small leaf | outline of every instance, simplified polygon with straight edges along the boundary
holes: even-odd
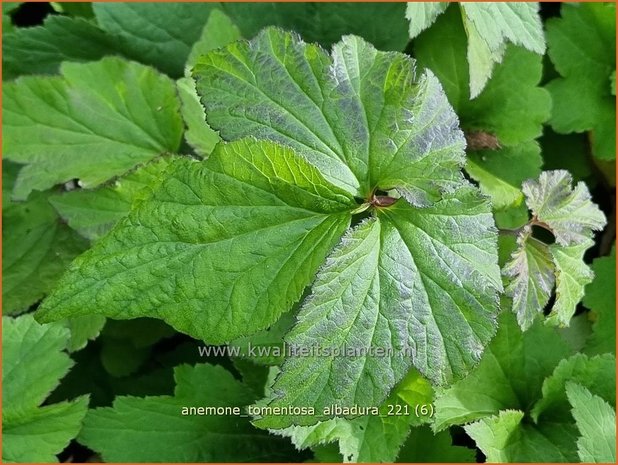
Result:
[[[554,266],[549,247],[531,236],[531,227],[527,226],[517,239],[518,248],[513,252],[510,261],[503,267],[503,273],[506,277],[511,278],[505,289],[505,294],[512,298],[512,308],[517,316],[518,323],[523,330],[528,329],[547,304],[551,295],[556,280]]]
[[[144,163],[165,152],[178,151],[182,133],[182,123],[179,112],[179,106],[173,82],[149,68],[113,57],[96,62],[83,64],[65,62],[61,68],[62,77],[22,77],[18,81],[5,85],[3,95],[4,136],[3,151],[8,159],[27,165],[21,171],[17,180],[14,197],[23,200],[32,189],[43,189],[78,178],[84,187],[94,187],[115,176],[122,175],[139,163]],[[92,153],[98,156],[93,160]]]
[[[529,180],[524,183],[522,189],[526,197],[527,203],[534,216],[538,220],[547,224],[551,229],[558,244],[565,246],[584,243],[592,236],[592,232],[603,229],[606,223],[605,216],[595,203],[591,202],[591,196],[585,183],[580,182],[572,189],[572,176],[564,170],[557,170],[553,171],[544,171],[537,180]]]
[[[38,311],[38,318],[47,321],[84,314],[99,314],[123,319],[147,316],[163,319],[178,330],[212,343],[226,342],[243,335],[251,334],[272,324],[299,299],[325,257],[350,222],[349,210],[355,203],[350,195],[326,182],[317,170],[287,148],[265,141],[258,142],[250,139],[222,145],[204,162],[178,158],[167,172],[164,181],[132,210],[106,237],[75,261],[56,289]],[[208,310],[203,307],[203,301],[209,301]]]
[[[431,26],[438,16],[444,12],[449,5],[447,2],[408,2],[406,8],[406,12],[405,17],[410,21],[409,32],[410,38],[414,38],[421,32]]]
[[[207,462],[282,461],[293,453],[291,446],[280,440],[252,427],[248,419],[232,414],[187,415],[182,413],[184,408],[233,407],[243,408],[254,400],[254,393],[221,367],[205,364],[193,366],[183,365],[175,368],[176,389],[173,396],[143,397],[116,397],[112,407],[100,408],[89,411],[78,439],[81,443],[100,453],[104,462]],[[238,442],[242,437],[242,448]]]
[[[601,398],[590,393],[588,389],[576,383],[568,383],[566,388],[569,401],[573,407],[572,412],[577,424],[581,437],[577,440],[579,460],[585,463],[616,463],[616,417],[615,410]]]
[[[576,311],[576,307],[584,296],[584,289],[586,285],[592,282],[594,275],[589,266],[584,263],[583,258],[585,251],[594,245],[593,240],[586,240],[585,242],[567,247],[557,245],[553,245],[549,247],[555,266],[556,276],[556,300],[551,312],[547,317],[546,322],[557,326],[568,326],[569,322]]]
[[[541,55],[545,52],[545,43],[541,21],[538,12],[539,7],[538,3],[527,3],[506,2],[502,3],[461,3],[462,16],[468,37],[468,58],[470,66],[470,95],[472,99],[480,94],[490,76],[494,63],[501,62],[504,50],[507,42],[522,46],[527,49]]]
[[[2,317],[2,377],[3,381],[2,392],[3,405],[2,420],[2,462],[58,462],[56,454],[60,453],[77,434],[87,409],[88,397],[82,397],[71,401],[41,406],[47,397],[74,364],[64,351],[69,339],[69,331],[60,324],[42,326],[35,322],[32,315],[24,315],[17,318]]]

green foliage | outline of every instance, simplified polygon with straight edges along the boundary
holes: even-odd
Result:
[[[57,386],[59,381],[69,370],[73,363],[65,352],[69,335],[68,330],[59,324],[47,325],[43,326],[35,322],[31,315],[24,315],[17,318],[3,317],[2,325],[3,329],[2,346],[3,357],[2,370],[3,377],[2,396],[3,400],[2,423],[3,434],[2,441],[2,461],[7,462],[57,462],[56,454],[61,452],[71,439],[75,437],[80,429],[82,420],[86,414],[88,401],[87,397],[82,397],[69,401],[41,406],[52,390]]]
[[[248,387],[234,379],[230,373],[218,366],[203,364],[193,367],[182,365],[175,368],[176,389],[173,396],[143,397],[117,397],[112,407],[91,410],[86,417],[79,441],[100,453],[105,462],[166,462],[275,461],[287,456],[290,452],[291,446],[283,441],[271,438],[268,434],[251,426],[248,418],[240,418],[228,415],[182,415],[182,409],[192,407],[243,407],[254,401],[254,394]],[[239,447],[239,437],[242,437],[242,447]]]
[[[114,177],[125,173],[136,165],[150,160],[164,152],[174,152],[178,150],[182,133],[182,122],[179,112],[179,104],[172,81],[149,68],[109,56],[98,62],[83,64],[64,62],[61,68],[62,77],[22,77],[16,82],[5,84],[3,91],[3,151],[8,159],[26,165],[20,172],[14,190],[14,197],[24,199],[33,189],[42,190],[77,178],[83,187],[94,187]],[[97,154],[97,170],[92,169],[91,151]]]
[[[548,54],[561,76],[548,84],[547,89],[552,93],[553,107],[550,123],[557,132],[563,133],[591,131],[592,149],[595,156],[607,160],[616,158],[616,138],[615,133],[616,119],[615,100],[610,81],[615,74],[616,66],[616,49],[615,45],[616,23],[616,6],[612,3],[588,3],[580,5],[562,4],[561,9],[561,17],[549,20],[547,26]]]
[[[572,412],[581,435],[577,442],[579,459],[583,462],[605,463],[614,463],[616,459],[616,414],[614,409],[600,397],[592,394],[585,388],[580,385],[572,383],[567,386],[567,394],[573,407]]]
[[[449,99],[460,119],[460,125],[468,135],[468,157],[465,171],[478,182],[482,191],[491,197],[495,209],[501,209],[520,204],[524,198],[520,188],[523,181],[539,175],[542,161],[538,144],[533,140],[542,133],[542,124],[549,117],[551,104],[548,92],[538,86],[542,73],[541,57],[523,49],[511,46],[506,47],[502,64],[496,66],[492,78],[481,93],[474,100],[470,100],[468,63],[465,42],[465,27],[456,8],[450,7],[431,28],[421,34],[415,41],[415,53],[421,66],[431,69],[440,80]]]
[[[60,16],[49,16],[43,25],[30,28],[19,28],[3,37],[3,79],[12,78],[27,74],[55,74],[59,71],[62,61],[85,62],[99,59],[106,55],[116,53],[116,48],[110,38],[98,27],[85,19]]]
[[[11,188],[15,181],[15,173],[17,165],[4,161],[3,166],[3,199],[2,262],[3,284],[2,289],[3,311],[5,315],[25,311],[43,297],[53,288],[63,271],[73,259],[88,247],[88,243],[62,222],[49,202],[50,194],[38,192],[31,194],[27,201],[19,203],[11,202],[10,197]]]
[[[44,4],[3,3],[3,157],[3,462],[101,461],[110,462],[540,462],[615,461],[615,161],[615,4],[460,3],[86,3],[56,2]],[[29,13],[53,12],[27,28]]]
[[[587,352],[591,354],[610,353],[615,353],[616,343],[616,335],[615,331],[616,323],[616,289],[615,285],[616,279],[616,252],[614,247],[610,256],[595,259],[592,266],[595,277],[594,281],[586,289],[586,294],[583,300],[584,305],[592,311],[591,315],[594,320],[593,331],[587,346]]]
[[[157,184],[170,162],[171,158],[163,157],[138,167],[134,170],[104,186],[93,190],[84,190],[80,189],[50,196],[49,201],[58,213],[68,224],[72,228],[88,239],[95,240],[106,234],[117,222],[128,214],[132,204],[136,200],[151,187]]]
[[[487,2],[485,3],[460,3],[460,11],[467,42],[467,52],[466,56],[469,72],[469,88],[470,98],[476,98],[481,92],[491,76],[495,63],[501,63],[508,43],[516,44],[541,55],[545,52],[545,42],[537,3],[509,2]],[[443,12],[448,4],[409,3],[406,16],[410,21],[410,37],[414,38],[420,32],[428,27],[439,14]]]

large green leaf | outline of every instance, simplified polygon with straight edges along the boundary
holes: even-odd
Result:
[[[401,200],[378,217],[362,223],[349,233],[331,255],[313,285],[312,292],[299,313],[297,324],[285,339],[289,346],[326,349],[328,353],[298,354],[287,359],[273,389],[277,394],[270,407],[314,405],[318,413],[313,417],[269,417],[258,422],[262,426],[281,428],[291,424],[312,424],[324,417],[319,413],[331,404],[371,406],[381,403],[391,389],[413,365],[435,383],[441,384],[463,375],[477,362],[484,348],[494,333],[497,302],[496,290],[501,288],[495,252],[496,238],[488,203],[469,187],[448,195],[434,206],[418,210]],[[349,349],[357,350],[356,355],[344,356]],[[383,353],[373,352],[378,347]]]
[[[561,76],[546,85],[553,98],[553,106],[551,124],[556,131],[562,133],[592,131],[592,148],[595,156],[605,160],[615,159],[616,153],[615,149],[616,141],[615,131],[616,121],[615,98],[612,94],[610,79],[616,68],[616,6],[612,3],[593,2],[582,4],[562,4],[561,9],[561,17],[548,20],[547,24],[548,54]]]
[[[142,316],[161,318],[179,330],[212,343],[225,342],[269,326],[299,298],[319,267],[350,221],[349,209],[355,203],[350,195],[327,182],[316,169],[288,149],[270,142],[247,139],[219,146],[207,160],[202,162],[186,159],[178,159],[165,174],[165,180],[104,238],[74,262],[54,293],[44,302],[37,315],[43,322],[70,316],[96,313],[117,318],[134,318]]]
[[[254,393],[221,367],[201,363],[193,367],[184,364],[175,368],[176,389],[173,396],[139,397],[117,397],[112,407],[91,410],[86,417],[79,441],[99,453],[105,462],[235,462],[256,461],[263,462],[284,460],[292,454],[292,446],[284,441],[252,427],[248,419],[235,414],[182,414],[183,408],[230,408],[237,407],[243,409],[254,400]]]
[[[178,150],[182,134],[182,122],[179,112],[179,104],[173,82],[148,67],[116,58],[106,58],[100,61],[86,64],[64,63],[61,68],[62,77],[23,77],[3,87],[3,152],[6,158],[26,165],[21,171],[15,187],[15,197],[23,200],[32,189],[43,189],[78,178],[83,187],[93,187],[165,152],[173,152]]]
[[[331,56],[315,45],[307,45],[294,35],[273,28],[262,31],[252,42],[238,42],[202,57],[194,69],[198,92],[206,109],[208,122],[226,141],[249,135],[276,140],[290,146],[317,167],[328,180],[366,199],[376,186],[383,189],[400,188],[414,204],[426,204],[439,198],[441,188],[452,187],[461,182],[459,167],[463,162],[463,139],[457,127],[457,119],[441,91],[439,84],[433,75],[425,73],[416,78],[413,62],[403,54],[379,52],[358,37],[348,36],[334,46]]]
[[[2,462],[58,462],[56,456],[79,432],[82,419],[86,413],[88,400],[84,397],[65,402],[41,406],[49,394],[74,364],[64,351],[69,340],[69,331],[60,324],[42,326],[35,322],[32,315],[24,315],[17,318],[3,317],[2,322],[2,407]]]
[[[583,462],[600,463],[616,463],[616,418],[615,409],[598,396],[591,394],[589,390],[576,383],[569,383],[566,387],[569,400],[573,407],[572,412],[581,435],[577,442],[579,459]]]

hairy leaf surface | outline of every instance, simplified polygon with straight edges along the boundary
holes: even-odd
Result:
[[[41,320],[49,321],[72,315],[96,313],[117,318],[131,318],[146,316],[161,318],[179,330],[212,343],[224,342],[269,326],[298,299],[329,251],[350,222],[349,207],[354,203],[350,195],[325,181],[318,171],[288,149],[269,142],[259,142],[249,139],[222,145],[204,163],[181,158],[166,172],[164,181],[103,239],[74,263],[55,292],[44,303],[38,314]]]
[[[250,42],[238,42],[202,57],[194,69],[198,92],[206,109],[208,122],[227,141],[250,135],[275,140],[290,146],[317,167],[328,180],[356,195],[366,197],[376,185],[383,189],[403,188],[415,204],[424,204],[440,197],[440,188],[451,187],[461,182],[459,168],[463,162],[463,139],[457,127],[457,120],[433,74],[425,73],[416,78],[412,60],[401,54],[379,52],[358,37],[347,36],[333,47],[332,57],[318,46],[305,44],[295,35],[271,28],[265,30]]]
[[[297,405],[314,405],[319,410],[331,404],[371,406],[381,403],[391,389],[413,365],[435,383],[442,384],[466,373],[479,359],[484,347],[493,336],[497,303],[496,291],[501,288],[495,254],[487,251],[495,247],[495,235],[488,203],[470,188],[449,195],[432,207],[420,209],[412,207],[402,200],[377,218],[361,224],[347,235],[331,255],[313,285],[312,292],[299,313],[297,324],[285,339],[290,346],[331,349],[330,356],[315,355],[290,357],[285,362],[273,388],[275,397],[270,406]],[[288,418],[275,417],[263,420],[261,424],[276,428],[287,427]],[[297,424],[316,423],[317,418],[294,418]],[[359,351],[357,356],[344,356],[348,349]],[[382,355],[370,351],[377,346],[386,352]]]
[[[530,236],[532,231],[530,227],[526,227],[524,232],[518,238],[518,247],[512,255],[510,260],[503,268],[504,275],[511,279],[505,290],[506,295],[512,298],[512,308],[517,316],[518,323],[524,330],[529,328],[542,310],[548,303],[556,281],[554,264],[548,246]]]
[[[526,197],[527,203],[535,218],[548,224],[556,238],[557,243],[564,246],[586,242],[593,232],[600,230],[606,225],[606,218],[597,205],[593,203],[588,189],[585,183],[580,182],[572,189],[572,176],[566,171],[562,170],[544,171],[537,180],[530,180],[525,182],[522,189]]]

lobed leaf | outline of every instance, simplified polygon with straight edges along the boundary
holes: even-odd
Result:
[[[557,243],[563,246],[586,243],[593,231],[601,230],[606,224],[605,214],[592,201],[586,183],[580,182],[572,189],[572,176],[564,170],[555,170],[542,172],[538,180],[527,180],[522,187],[528,206],[537,220],[546,223],[554,234]]]
[[[434,383],[443,384],[463,375],[476,363],[494,331],[499,283],[496,255],[491,252],[496,240],[488,204],[470,187],[449,195],[432,207],[417,209],[401,200],[376,218],[364,222],[346,235],[318,274],[310,295],[298,315],[298,323],[286,337],[286,342],[292,347],[328,349],[329,354],[304,354],[288,357],[273,387],[275,395],[269,406],[313,405],[318,412],[333,404],[345,406],[372,406],[382,402],[392,387],[414,366]],[[280,429],[291,424],[312,424],[324,417],[276,417],[259,420],[258,425]],[[346,356],[348,350],[358,350],[358,355]],[[371,352],[377,347],[384,353]]]
[[[208,122],[227,141],[249,136],[274,140],[290,146],[320,170],[329,181],[360,197],[367,197],[376,185],[383,189],[402,187],[415,204],[426,204],[439,198],[441,189],[454,187],[462,182],[459,168],[463,162],[463,139],[457,127],[457,120],[434,77],[429,72],[415,78],[413,62],[404,55],[378,51],[358,37],[348,36],[334,46],[330,58],[320,47],[305,44],[295,35],[271,28],[265,30],[250,42],[239,42],[202,57],[194,69],[198,92],[206,109]]]

